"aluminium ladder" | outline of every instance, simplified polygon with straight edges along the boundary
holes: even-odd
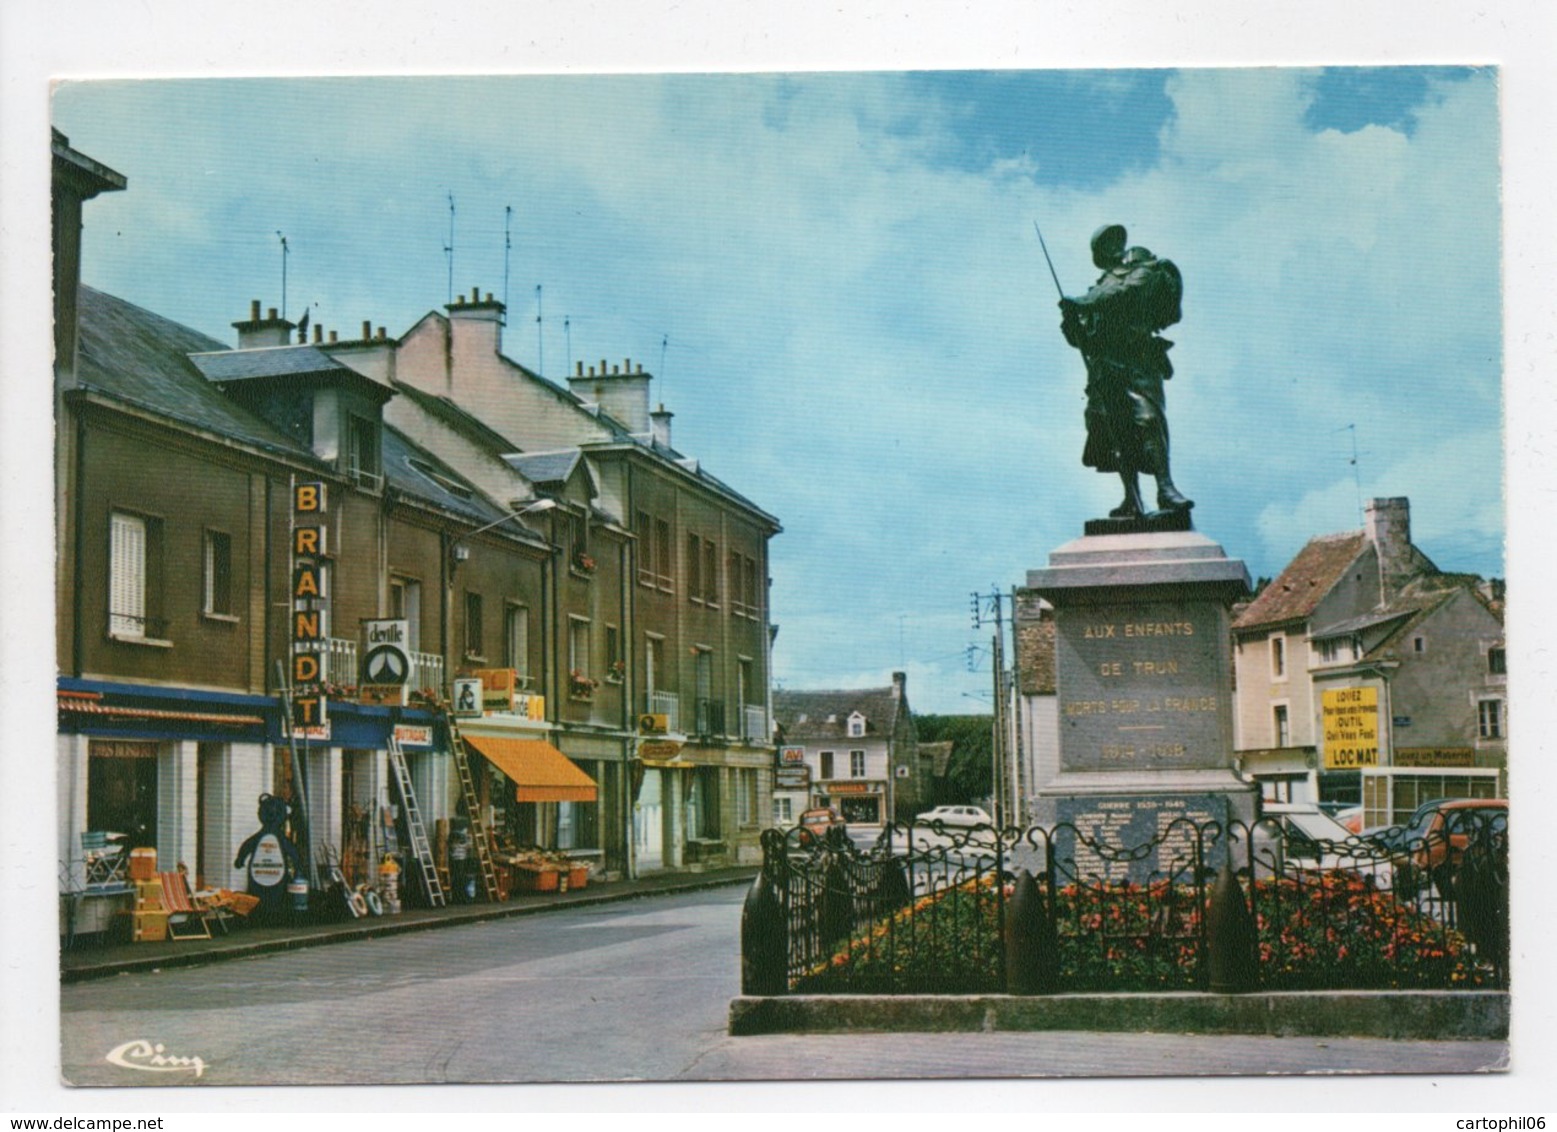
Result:
[[[498,881],[486,829],[481,817],[481,807],[471,771],[465,742],[451,711],[446,711],[445,716],[450,738],[450,747],[461,788],[464,806],[470,825],[470,832],[482,882],[484,897],[487,902],[497,903],[500,899]]]
[[[445,892],[439,878],[416,798],[404,752],[395,736],[391,733],[388,743],[389,762],[396,780],[405,812],[410,847],[419,867],[430,906],[436,908],[446,906]]]

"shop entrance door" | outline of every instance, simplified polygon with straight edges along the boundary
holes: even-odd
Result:
[[[663,772],[658,769],[647,769],[634,810],[635,857],[640,871],[649,871],[663,868],[663,827],[664,823],[662,783]]]

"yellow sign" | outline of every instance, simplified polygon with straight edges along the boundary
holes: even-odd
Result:
[[[1322,695],[1323,766],[1328,770],[1378,766],[1379,759],[1378,690],[1375,686],[1325,690]]]
[[[638,725],[640,732],[648,734],[663,734],[667,732],[669,727],[669,715],[664,713],[643,713],[638,716]]]
[[[638,746],[638,753],[643,760],[657,762],[673,759],[680,751],[683,745],[678,742],[670,740],[642,741]]]

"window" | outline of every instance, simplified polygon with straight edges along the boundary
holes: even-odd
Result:
[[[568,627],[568,662],[574,694],[586,693],[592,689],[590,645],[590,622],[586,619],[570,616]]]
[[[413,579],[395,576],[391,578],[389,586],[389,614],[391,618],[405,620],[408,626],[408,647],[412,652],[420,650],[421,583]]]
[[[864,717],[858,713],[854,713],[848,718],[847,731],[849,737],[864,737],[866,730],[866,721]]]
[[[347,424],[347,470],[354,475],[377,477],[380,472],[379,422],[362,417],[350,415]]]
[[[468,658],[476,660],[484,659],[483,636],[483,600],[481,594],[467,591],[465,597],[465,654]]]
[[[1278,704],[1273,707],[1275,746],[1280,747],[1290,746],[1290,735],[1288,705]]]
[[[834,751],[821,751],[819,757],[820,761],[819,778],[824,779],[830,779],[834,777]]]
[[[686,828],[688,837],[707,840],[717,840],[720,834],[719,795],[719,767],[699,767],[692,771],[686,806]]]
[[[704,593],[704,601],[711,608],[717,607],[720,599],[720,590],[718,568],[718,554],[716,545],[711,541],[704,540],[704,569],[703,573]]]
[[[661,589],[670,592],[673,588],[673,579],[672,544],[670,524],[667,520],[656,518],[655,523],[655,545],[657,580]]]
[[[864,778],[866,773],[866,753],[862,750],[851,750],[849,754],[850,760],[850,777],[855,778]]]
[[[701,605],[703,598],[702,568],[703,558],[699,536],[689,534],[687,542],[687,590],[689,600]]]
[[[645,665],[645,687],[650,696],[664,688],[669,682],[669,675],[665,667],[665,641],[663,637],[651,634],[646,636]],[[649,710],[656,710],[651,706]]]
[[[529,639],[530,619],[528,607],[510,603],[505,610],[504,655],[504,664],[517,673],[521,687],[528,687],[529,667]]]
[[[564,512],[561,519],[564,544],[567,550],[570,571],[576,575],[588,577],[595,573],[597,566],[596,561],[589,551],[588,540],[588,524],[583,516],[572,512]]]
[[[1273,636],[1270,641],[1271,647],[1271,654],[1272,676],[1276,679],[1283,679],[1286,675],[1286,652],[1285,647],[1286,641],[1284,636]]]
[[[614,683],[621,683],[625,675],[626,664],[621,652],[620,635],[618,626],[608,624],[605,628],[605,643],[606,679]]]
[[[110,637],[126,640],[144,640],[162,637],[166,631],[165,623],[157,616],[160,597],[161,523],[158,519],[114,511],[110,518],[110,545],[108,615]]]
[[[232,554],[231,535],[221,531],[207,530],[204,536],[204,588],[203,611],[207,616],[232,617],[234,613],[232,587]]]
[[[1425,652],[1425,637],[1418,635],[1413,638],[1413,651],[1419,654]]]
[[[778,826],[787,825],[793,821],[792,798],[786,795],[782,796],[775,795],[772,799],[772,812],[774,825]]]
[[[730,607],[733,614],[760,620],[761,606],[757,583],[757,564],[755,560],[737,552],[732,552],[728,557]]]
[[[1504,647],[1491,647],[1488,652],[1488,669],[1490,675],[1506,675],[1506,653]]]
[[[129,847],[155,847],[157,843],[158,795],[158,744],[150,742],[91,740],[88,747],[87,824],[89,829],[125,833]]]
[[[656,545],[653,538],[653,519],[647,511],[639,511],[635,514],[634,531],[637,541],[638,567],[638,580],[641,585],[653,586],[657,583],[658,577],[656,555]]]
[[[1483,739],[1497,739],[1502,737],[1502,701],[1498,699],[1483,699],[1478,702],[1478,723],[1479,737]]]

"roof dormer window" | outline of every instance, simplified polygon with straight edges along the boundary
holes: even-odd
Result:
[[[849,737],[864,737],[866,730],[866,721],[864,716],[858,712],[853,712],[847,720],[847,733]]]

